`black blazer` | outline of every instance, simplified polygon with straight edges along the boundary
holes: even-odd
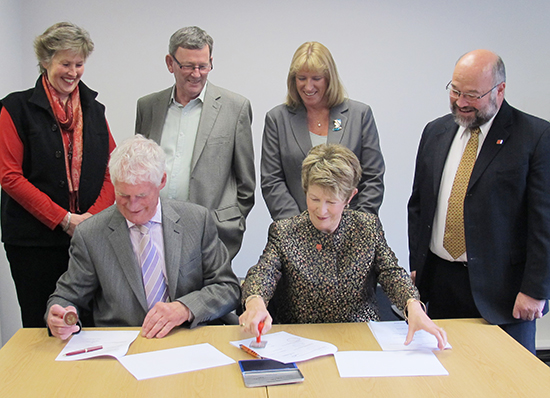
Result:
[[[536,299],[546,299],[550,297],[550,123],[517,110],[504,101],[484,142],[472,173],[464,204],[465,233],[471,289],[476,306],[485,319],[494,324],[519,322],[511,316],[517,293],[521,292]],[[443,169],[453,139],[459,127],[450,114],[429,123],[424,129],[418,151],[412,193],[408,205],[408,228],[411,271],[417,271],[416,284],[420,286],[428,252]]]

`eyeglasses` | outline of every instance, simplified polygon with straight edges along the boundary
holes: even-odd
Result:
[[[205,65],[199,65],[187,64],[183,65],[174,57],[176,56],[171,55],[174,60],[180,69],[185,72],[191,72],[191,73],[196,69],[198,69],[199,73],[207,73],[213,69],[213,67],[211,64]]]
[[[497,84],[484,94],[480,95],[469,93],[464,93],[460,91],[455,89],[451,86],[452,80],[447,84],[446,89],[451,97],[457,99],[461,96],[466,100],[470,102],[476,101],[484,97],[490,93],[503,82]]]

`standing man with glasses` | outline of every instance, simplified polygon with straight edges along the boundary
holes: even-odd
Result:
[[[536,320],[548,311],[547,300],[550,296],[550,123],[512,108],[504,99],[506,83],[504,63],[498,55],[486,50],[475,50],[461,57],[455,67],[452,79],[447,86],[452,113],[432,121],[425,127],[418,150],[412,194],[408,206],[410,264],[411,276],[419,288],[422,299],[428,303],[428,313],[431,318],[458,318],[481,317],[499,326],[535,354]]]
[[[255,176],[253,146],[251,129],[252,113],[250,103],[246,98],[216,86],[206,80],[213,67],[213,39],[203,30],[194,26],[183,28],[175,32],[170,39],[169,53],[166,57],[166,65],[175,78],[175,85],[162,91],[150,94],[139,99],[137,105],[136,132],[157,141],[167,154],[167,182],[160,197],[192,202],[210,209],[217,226],[220,238],[226,246],[232,259],[239,251],[246,225],[245,220],[254,204]]]

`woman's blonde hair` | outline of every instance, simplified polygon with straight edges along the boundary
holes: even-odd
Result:
[[[296,76],[301,70],[324,74],[323,75],[327,81],[327,89],[325,94],[327,101],[327,106],[331,108],[336,105],[340,104],[345,100],[346,96],[345,90],[338,74],[337,68],[333,58],[329,50],[322,44],[318,42],[306,42],[299,47],[296,51],[291,62],[287,80],[287,95],[286,104],[292,108],[297,108],[302,102],[296,86]]]

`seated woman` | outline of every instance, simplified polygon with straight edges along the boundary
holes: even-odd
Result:
[[[379,320],[375,294],[376,284],[380,284],[391,301],[408,315],[409,332],[405,344],[411,343],[414,332],[422,329],[436,336],[440,350],[446,345],[447,340],[445,331],[433,323],[425,313],[419,300],[419,294],[405,270],[398,265],[396,257],[387,244],[381,224],[376,215],[347,209],[349,202],[358,191],[356,187],[361,177],[361,168],[358,160],[352,151],[338,144],[322,144],[311,149],[302,166],[302,184],[307,200],[307,210],[298,216],[273,222],[269,230],[268,242],[258,263],[250,269],[244,282],[242,298],[245,311],[238,320],[247,332],[258,336],[258,323],[264,322],[263,334],[271,328],[271,323],[315,323],[362,322]],[[271,315],[267,310],[268,302]]]

